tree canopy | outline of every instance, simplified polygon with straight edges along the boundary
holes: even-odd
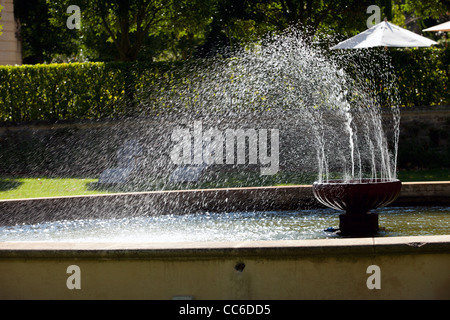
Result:
[[[59,55],[76,59],[109,61],[164,60],[181,60],[196,56],[210,56],[218,53],[231,52],[235,49],[258,40],[266,33],[280,32],[293,25],[304,27],[313,37],[316,33],[353,35],[364,30],[369,15],[366,11],[370,5],[376,5],[380,7],[383,16],[405,27],[413,21],[427,22],[449,19],[450,0],[292,0],[34,0],[15,0],[15,12],[22,25],[22,34],[25,62],[34,63],[50,61]],[[66,10],[72,4],[80,9],[81,25],[79,29],[69,29],[66,24],[72,13]]]

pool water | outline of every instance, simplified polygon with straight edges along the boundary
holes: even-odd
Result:
[[[273,240],[290,240],[340,238],[335,233],[324,231],[328,228],[337,228],[339,224],[339,214],[342,212],[331,209],[319,210],[251,212],[209,213],[181,215],[162,215],[158,216],[100,220],[68,220],[30,225],[23,224],[14,226],[0,227],[0,242],[18,241],[73,242],[180,242],[203,241],[240,241]],[[405,236],[438,235],[450,234],[450,207],[389,207],[376,210],[379,215],[380,236]]]

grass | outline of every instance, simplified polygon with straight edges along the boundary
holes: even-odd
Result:
[[[47,178],[43,177],[39,178],[0,178],[0,199],[15,199],[24,198],[47,197],[63,196],[84,195],[104,193],[108,193],[108,191],[94,190],[89,187],[91,183],[95,183],[98,179],[84,178]]]
[[[10,177],[0,177],[0,200],[13,199],[45,197],[66,196],[100,194],[105,194],[117,192],[138,191],[170,189],[220,188],[231,187],[258,186],[277,186],[303,184],[310,184],[314,181],[314,177],[310,175],[301,175],[290,173],[279,173],[273,176],[266,176],[262,177],[255,173],[235,173],[233,174],[220,174],[200,183],[182,184],[167,184],[157,180],[151,182],[146,184],[124,188],[100,187],[97,184],[98,179],[94,178],[55,178],[41,177],[37,178],[23,177],[14,178]],[[404,182],[417,181],[450,181],[450,169],[437,169],[429,170],[400,171],[398,174],[399,179]]]
[[[398,171],[398,178],[402,181],[406,182],[423,181],[450,181],[450,169],[431,169],[427,170],[414,170],[408,171],[410,170]]]

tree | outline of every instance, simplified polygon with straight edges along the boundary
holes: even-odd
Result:
[[[215,0],[212,7],[210,24],[207,26],[205,42],[197,49],[196,55],[200,57],[210,56],[214,56],[219,53],[223,54],[227,51],[231,51],[234,45],[239,45],[240,42],[251,34],[255,34],[254,30],[250,27],[243,30],[239,30],[238,25],[248,22],[255,24],[257,23],[249,12],[249,1],[245,0]]]
[[[162,38],[163,42],[164,50],[163,54],[165,59],[169,58],[177,60],[181,59],[184,60],[193,56],[201,45],[205,43],[207,38],[216,8],[217,0],[179,0],[176,7],[176,11],[169,27],[165,31]]]
[[[374,4],[374,0],[331,0],[327,1],[323,0],[264,0],[260,1],[247,1],[255,3],[250,8],[255,19],[275,25],[281,30],[293,25],[300,25],[308,27],[313,32],[321,30],[325,28],[331,28],[338,32],[346,32],[355,30],[365,25],[367,17],[366,10],[369,5]]]
[[[424,19],[429,18],[437,19],[444,15],[447,15],[450,10],[450,0],[404,0],[403,8],[405,11],[414,12],[416,16]]]
[[[354,34],[366,28],[366,21],[368,17],[366,11],[368,6],[375,4],[382,6],[385,0],[297,0],[216,0],[216,8],[213,14],[213,19],[209,29],[208,41],[202,46],[201,51],[213,53],[217,51],[225,51],[221,47],[232,48],[242,42],[253,41],[270,32],[280,32],[291,26],[304,27],[304,31],[311,36],[320,32],[331,33],[343,33]]]
[[[23,62],[31,64],[47,62],[51,60],[53,55],[57,54],[72,55],[77,53],[78,45],[73,33],[65,27],[61,27],[52,25],[49,20],[50,18],[49,9],[45,0],[14,0],[14,9],[15,17],[20,21],[21,27],[21,31],[20,35],[22,43],[22,48]]]
[[[81,52],[90,60],[109,61],[113,60],[124,61],[183,60],[193,56],[201,57],[230,51],[249,42],[257,41],[267,32],[279,32],[291,26],[303,26],[312,35],[322,33],[352,35],[365,29],[368,16],[366,9],[373,4],[378,5],[387,18],[392,12],[395,19],[407,11],[409,15],[416,14],[413,18],[430,16],[435,17],[450,10],[449,6],[450,0],[292,0],[15,0],[16,15],[22,23],[22,32],[24,56],[25,62],[32,63],[49,61],[56,55],[75,56]],[[81,11],[81,29],[69,30],[66,23],[71,15],[66,9],[71,5],[77,5]]]
[[[144,43],[145,38],[151,34],[158,34],[161,27],[164,21],[164,16],[169,14],[169,8],[172,4],[172,0],[160,1],[142,1],[121,0],[117,1],[91,1],[91,8],[93,17],[108,35],[117,50],[119,60],[124,61],[135,61]]]
[[[443,22],[449,19],[450,5],[450,0],[394,0],[392,5],[396,8],[395,17],[397,24],[406,26],[419,23],[423,25],[424,21],[429,19],[436,20],[442,19]],[[435,24],[434,20],[431,25]]]
[[[83,37],[83,42],[88,44],[92,47],[101,48],[106,46],[115,51],[115,59],[121,61],[137,61],[142,50],[150,51],[153,57],[159,49],[162,50],[161,45],[169,45],[168,40],[172,38],[179,40],[182,29],[181,24],[189,22],[193,25],[195,17],[201,26],[203,19],[201,15],[208,6],[199,6],[210,0],[181,1],[169,0],[67,0],[53,1],[47,0],[52,12],[52,24],[57,25],[63,25],[68,16],[65,10],[70,5],[76,5],[80,7],[82,24],[81,33]],[[191,33],[199,32],[198,27],[193,26]],[[105,45],[106,41],[111,45]],[[185,27],[183,32],[187,33]]]

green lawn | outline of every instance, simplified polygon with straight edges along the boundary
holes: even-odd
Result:
[[[90,188],[91,183],[96,183],[97,179],[67,178],[0,178],[0,199],[13,199],[24,198],[47,197],[62,196],[85,195],[102,193],[106,193],[109,191],[101,191]]]
[[[21,178],[0,177],[0,200],[10,199],[83,195],[100,194],[118,192],[139,191],[169,189],[212,188],[255,186],[274,186],[304,184],[310,184],[315,180],[311,175],[301,176],[294,174],[282,173],[272,176],[266,176],[262,177],[255,173],[237,173],[235,174],[219,175],[201,183],[185,184],[167,184],[160,181],[155,181],[137,186],[118,189],[100,187],[95,183],[99,180],[95,178],[48,178],[44,177],[38,178],[19,177]],[[415,181],[450,181],[450,169],[436,169],[436,170],[402,171],[398,173],[399,179],[404,182]]]
[[[450,169],[432,169],[430,170],[422,170],[406,171],[402,171],[398,172],[398,178],[402,181],[408,182],[421,181],[450,181]]]

